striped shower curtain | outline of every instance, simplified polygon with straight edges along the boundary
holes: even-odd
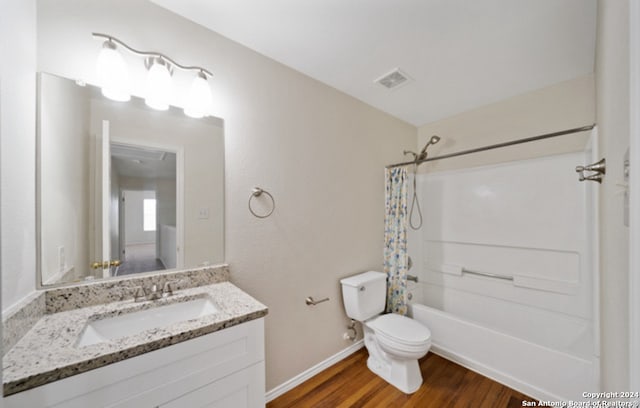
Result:
[[[386,169],[385,192],[386,190],[385,205],[384,258],[384,271],[387,275],[387,302],[386,311],[403,315],[407,314],[407,279],[408,265],[407,242],[407,227],[408,223],[407,204],[408,175],[406,167]]]

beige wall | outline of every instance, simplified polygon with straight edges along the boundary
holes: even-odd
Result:
[[[579,127],[595,123],[595,84],[593,75],[588,75],[557,84],[495,103],[420,127],[418,131],[418,145],[420,150],[432,135],[440,135],[442,140],[429,148],[430,156],[448,153]],[[584,148],[587,134],[581,134],[542,141],[434,162],[421,167],[421,171],[444,170],[524,159],[542,155],[572,151]]]
[[[270,311],[266,321],[267,390],[278,385],[348,346],[342,338],[347,321],[342,306],[339,279],[350,274],[382,267],[384,196],[383,165],[402,159],[403,149],[415,149],[416,129],[357,100],[142,0],[89,1],[83,0],[48,0],[39,2],[38,69],[68,77],[93,79],[97,54],[101,43],[91,38],[91,31],[111,33],[137,48],[161,51],[185,64],[202,65],[214,72],[213,87],[217,115],[225,120],[225,229],[226,259],[231,265],[233,281],[268,306]],[[248,213],[247,202],[253,186],[263,187],[273,194],[277,207],[271,218],[259,220]],[[331,301],[313,308],[304,304],[305,296],[330,297]]]
[[[600,153],[607,161],[607,174],[600,190],[601,244],[601,370],[603,388],[608,391],[629,389],[629,313],[628,309],[629,261],[629,230],[623,224],[623,199],[622,188],[616,184],[623,181],[623,157],[629,146],[629,86],[629,0],[612,1],[602,0],[598,4],[598,39],[596,53],[596,63],[597,119],[600,131]]]
[[[88,271],[90,226],[88,198],[89,194],[89,172],[90,152],[88,95],[86,89],[76,86],[73,82],[53,76],[43,75],[40,80],[41,97],[39,103],[39,115],[42,121],[40,140],[41,156],[40,201],[47,204],[41,207],[41,243],[42,263],[41,267],[43,283],[57,283],[70,268],[82,274]],[[58,247],[63,247],[65,254],[65,268],[59,271],[58,255]]]
[[[0,268],[2,275],[2,306],[4,311],[35,290],[36,261],[35,244],[35,151],[36,65],[36,1],[26,0],[7,0],[2,2],[2,9],[0,13],[0,95],[0,165],[1,185],[0,202],[1,240]]]
[[[125,219],[125,245],[129,245],[155,243],[156,235],[156,231],[144,231],[143,226],[143,203],[144,199],[156,199],[155,191],[143,190],[139,191],[135,190],[125,191],[124,211]]]

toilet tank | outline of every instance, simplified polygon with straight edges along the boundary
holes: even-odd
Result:
[[[345,278],[341,280],[342,292],[345,309],[347,316],[355,320],[363,322],[383,312],[386,304],[386,274],[380,272],[370,271]]]

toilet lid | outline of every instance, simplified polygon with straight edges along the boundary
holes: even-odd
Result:
[[[373,323],[372,328],[378,333],[397,342],[412,345],[418,345],[426,342],[431,338],[431,333],[429,329],[421,323],[410,318],[400,315],[391,313],[377,317]]]

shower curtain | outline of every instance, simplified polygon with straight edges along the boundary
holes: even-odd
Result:
[[[400,168],[386,169],[385,189],[386,193],[385,204],[384,271],[387,275],[387,304],[386,311],[403,315],[407,314],[407,290],[406,292],[408,265],[407,242],[407,227],[408,223],[407,210],[407,192],[408,174],[406,168]]]

